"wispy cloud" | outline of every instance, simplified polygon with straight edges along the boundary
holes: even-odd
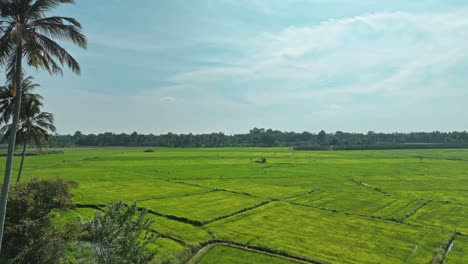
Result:
[[[423,14],[412,14],[403,12],[370,14],[337,20],[329,20],[310,27],[289,27],[279,32],[266,32],[258,37],[254,47],[248,47],[257,51],[255,56],[239,58],[238,66],[200,68],[193,71],[176,74],[169,79],[173,82],[188,87],[203,85],[206,90],[223,88],[227,82],[236,84],[251,83],[250,87],[240,89],[252,103],[264,104],[268,102],[274,104],[290,99],[290,103],[303,99],[309,100],[316,97],[320,100],[331,95],[340,96],[349,96],[362,94],[383,93],[392,96],[418,93],[430,89],[435,95],[446,92],[445,87],[438,86],[437,78],[443,78],[455,66],[468,62],[468,50],[464,47],[468,36],[468,18],[464,15],[466,10],[454,12]]]
[[[459,118],[468,118],[468,112],[463,98],[467,98],[468,43],[468,5],[440,8],[442,1],[428,0],[425,5],[411,1],[370,1],[324,0],[247,0],[201,1],[194,4],[181,0],[177,2],[163,1],[156,6],[151,0],[138,7],[147,11],[143,20],[133,19],[126,28],[104,31],[102,25],[90,30],[90,51],[81,58],[84,63],[83,79],[68,78],[66,82],[59,81],[47,83],[51,109],[57,112],[59,126],[68,131],[87,126],[92,133],[105,130],[155,132],[207,132],[212,131],[243,132],[254,126],[262,126],[288,130],[327,129],[362,131],[371,130],[467,129],[460,125]],[[77,112],[83,102],[87,102],[90,106]],[[152,6],[158,16],[143,6]],[[70,116],[82,123],[70,122]],[[335,8],[341,3],[348,3],[342,8]],[[411,6],[400,11],[396,7]],[[91,11],[95,2],[89,2]]]

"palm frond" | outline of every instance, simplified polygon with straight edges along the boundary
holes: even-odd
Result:
[[[80,66],[78,62],[63,48],[54,41],[47,37],[41,34],[36,34],[37,42],[38,43],[43,47],[43,50],[47,51],[47,53],[55,57],[59,60],[62,65],[65,64],[74,72],[79,74],[80,72]]]
[[[81,32],[81,24],[73,18],[65,17],[57,17],[49,17],[37,20],[31,22],[29,26],[36,32],[43,34],[48,37],[52,37],[61,40],[70,41],[75,44],[82,48],[87,48],[87,41],[85,36]]]
[[[3,34],[0,38],[0,64],[4,64],[7,60],[7,59],[13,51],[13,47],[11,39],[11,33],[13,29],[13,25],[9,25],[7,29],[6,30],[2,30]]]
[[[29,66],[46,69],[50,74],[62,74],[62,66],[67,66],[74,72],[80,74],[80,67],[77,61],[62,47],[53,39],[66,41],[70,41],[81,48],[87,48],[87,40],[83,33],[81,24],[74,18],[59,16],[51,16],[47,17],[46,13],[54,9],[63,4],[73,4],[75,0],[2,0],[0,3],[0,30],[4,33],[0,39],[0,64],[6,65],[6,72],[9,79],[13,78],[14,72],[18,73],[20,69],[16,69],[16,51],[20,50],[24,53],[22,55]]]
[[[50,136],[50,133],[54,133],[57,130],[53,123],[54,119],[53,114],[46,112],[41,112],[42,103],[37,101],[31,100],[26,100],[22,106],[21,112],[20,119],[17,130],[17,145],[21,142],[32,142],[40,147],[44,141],[48,140]],[[2,141],[5,142],[7,141],[11,133],[12,125],[8,124],[0,128],[0,132],[3,136]]]
[[[62,4],[73,4],[76,2],[73,0],[38,0],[33,4],[31,5],[28,11],[29,16],[36,18],[38,18],[37,15],[39,14],[43,14],[56,8]]]
[[[45,49],[42,44],[38,42],[35,39],[25,44],[24,54],[27,59],[28,65],[32,66],[36,68],[42,68],[49,72],[49,74],[62,74],[62,70],[58,63],[54,59]]]
[[[3,123],[7,124],[13,116],[14,106],[14,98],[11,94],[12,85],[11,81],[4,86],[0,86],[0,124]],[[22,92],[23,102],[30,101],[34,101],[42,106],[43,97],[33,91],[41,85],[33,83],[33,77],[29,76],[24,78],[22,82]],[[23,109],[26,104],[23,103]]]

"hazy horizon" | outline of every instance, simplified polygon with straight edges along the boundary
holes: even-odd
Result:
[[[41,86],[38,92],[45,97],[45,109],[55,114],[58,134],[73,134],[77,129],[87,134],[110,131],[121,133],[163,134],[168,132],[201,134],[219,131],[228,134],[246,133],[255,126],[286,131],[337,131],[360,132],[463,131],[468,129],[468,88],[468,50],[466,46],[468,38],[468,1],[427,1],[267,0],[245,0],[197,1],[169,0],[115,1],[113,5],[100,5],[91,0],[78,0],[76,5],[57,10],[62,15],[71,16],[81,21],[90,46],[84,51],[65,45],[82,65],[82,75],[77,77],[67,71],[62,78],[47,77],[46,73],[27,70]]]
[[[135,132],[141,135],[147,135],[151,134],[156,135],[162,135],[170,133],[175,134],[191,134],[195,135],[217,133],[222,133],[226,135],[247,134],[249,133],[249,130],[236,133],[228,133],[221,131],[216,131],[196,133],[192,132],[183,132],[179,133],[170,131],[161,133],[151,133],[153,132],[146,133],[142,133],[137,131],[127,132],[104,131],[98,132],[88,132],[80,130],[77,130],[71,133],[59,133],[59,135],[72,135],[77,132],[80,132],[85,135],[92,134],[96,134],[94,135],[106,133],[121,134],[131,134]],[[362,134],[366,134],[369,132],[389,134],[394,133],[430,133],[434,132],[447,133],[460,132],[458,133],[466,132],[465,130],[461,131],[442,131],[438,130],[430,131],[406,131],[408,132],[400,131],[388,131],[390,132],[382,131],[377,131],[373,130],[365,131],[345,131],[341,130],[331,131],[324,131],[328,134],[333,134],[337,132],[349,133]],[[313,134],[317,134],[323,130],[313,131],[309,130],[299,131],[287,130],[283,130],[268,128],[257,127],[255,128],[268,130],[271,129],[274,131],[289,132],[299,133],[308,132]]]

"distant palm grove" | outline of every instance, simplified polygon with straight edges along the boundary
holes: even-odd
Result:
[[[175,134],[171,133],[160,135],[146,135],[135,132],[128,134],[102,133],[97,135],[93,134],[86,135],[78,131],[72,135],[54,135],[49,145],[55,147],[80,146],[135,146],[148,147],[152,146],[169,147],[225,147],[246,146],[255,147],[260,146],[264,147],[287,146],[294,147],[299,150],[356,149],[388,149],[421,148],[463,148],[468,147],[468,132],[429,132],[407,133],[379,133],[369,132],[365,134],[361,133],[347,133],[339,131],[334,133],[327,133],[323,130],[318,133],[302,132],[285,132],[269,129],[255,128],[244,134],[227,135],[223,133],[199,134]]]

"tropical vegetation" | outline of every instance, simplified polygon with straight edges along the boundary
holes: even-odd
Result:
[[[78,131],[72,135],[56,135],[51,138],[52,141],[49,146],[56,147],[92,146],[109,147],[121,146],[144,147],[156,146],[163,147],[276,147],[287,146],[302,150],[346,150],[379,149],[450,148],[468,148],[468,132],[437,132],[399,133],[378,133],[372,132],[364,133],[350,133],[338,131],[333,133],[322,131],[318,133],[304,132],[284,132],[276,130],[253,128],[248,133],[229,135],[222,133],[198,134],[177,134],[171,133],[159,135],[134,133],[128,134],[122,133],[118,134],[109,132],[97,134],[84,134]]]
[[[79,221],[69,221],[63,227],[59,227],[53,224],[50,214],[55,211],[66,211],[74,207],[69,189],[77,187],[74,182],[66,182],[60,179],[46,180],[33,179],[25,183],[12,186],[9,197],[3,246],[0,258],[0,263],[58,263],[64,256],[65,247],[68,242],[76,240],[79,234]]]
[[[154,241],[154,234],[149,230],[154,221],[147,217],[147,211],[140,211],[135,203],[128,205],[122,202],[117,202],[108,204],[103,213],[98,212],[93,219],[84,224],[84,229],[85,233],[84,236],[87,241],[91,242],[96,253],[98,263],[108,264],[119,263],[124,263],[145,264],[150,262],[156,253],[146,250],[147,246]]]
[[[55,132],[54,119],[52,114],[47,112],[42,112],[42,102],[35,97],[30,97],[26,97],[22,105],[18,127],[17,129],[16,144],[22,143],[21,161],[16,182],[18,183],[20,180],[25,158],[27,144],[34,143],[37,147],[41,148],[42,145],[49,140],[51,133]],[[0,129],[0,134],[3,135],[2,142],[6,142],[10,137],[12,126],[10,123]]]
[[[80,73],[80,67],[78,63],[56,40],[69,41],[82,48],[86,48],[87,43],[86,38],[81,31],[81,24],[74,18],[59,16],[49,16],[50,12],[54,10],[61,5],[74,3],[74,0],[2,0],[0,4],[0,64],[5,66],[6,72],[6,78],[11,84],[10,94],[14,97],[12,102],[14,106],[10,137],[8,144],[8,152],[5,169],[5,173],[0,200],[0,253],[2,242],[10,182],[16,138],[16,133],[19,121],[22,102],[22,81],[25,75],[25,67],[31,67],[45,70],[51,74],[61,74],[64,65],[76,73]]]

